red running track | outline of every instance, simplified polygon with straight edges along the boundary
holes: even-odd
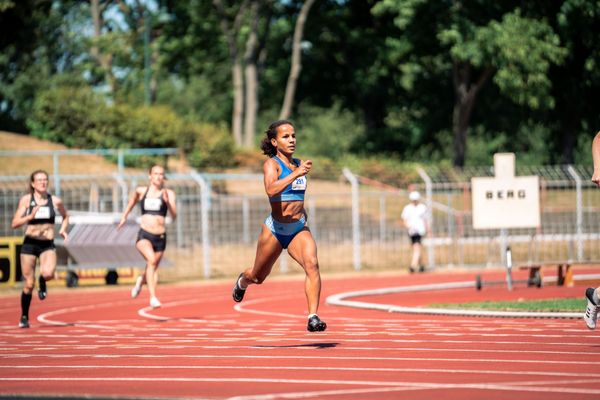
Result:
[[[327,295],[365,289],[474,279],[474,273],[451,274],[431,273],[419,275],[325,276],[320,315],[330,326],[325,333],[307,333],[302,276],[268,280],[264,285],[251,287],[241,305],[235,308],[230,293],[232,282],[203,282],[159,286],[162,309],[147,309],[147,290],[133,301],[128,286],[72,289],[51,287],[46,301],[33,300],[30,329],[16,329],[20,311],[18,291],[0,295],[0,396],[46,397],[236,399],[428,399],[442,396],[446,399],[600,399],[600,331],[588,331],[581,319],[476,318],[397,314],[324,305]],[[403,305],[425,305],[429,303],[509,298],[582,297],[584,287],[565,288],[547,287],[541,289],[519,286],[509,293],[502,285],[482,289],[460,289],[385,296],[382,302]]]

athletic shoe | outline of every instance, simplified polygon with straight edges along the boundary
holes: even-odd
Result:
[[[419,271],[420,273],[424,273],[425,271],[425,266],[422,265],[419,267]]]
[[[22,315],[19,324],[19,328],[29,328],[30,326],[28,321],[28,317],[24,315]]]
[[[325,331],[327,327],[326,323],[323,321],[321,321],[317,315],[313,315],[308,319],[307,330],[311,332],[321,331]]]
[[[162,305],[160,301],[155,297],[152,297],[150,300],[150,306],[153,308],[160,308]]]
[[[409,273],[411,274],[415,273],[415,268],[411,267],[409,267]]]
[[[40,275],[38,279],[39,286],[38,291],[38,296],[40,300],[44,300],[47,296],[47,293],[46,282],[42,275]]]
[[[138,297],[141,291],[143,282],[143,278],[141,275],[137,277],[136,282],[134,286],[131,290],[131,297],[134,298]]]
[[[592,330],[596,328],[596,323],[598,318],[599,306],[593,302],[593,294],[595,289],[591,288],[587,288],[585,294],[586,294],[587,304],[586,310],[584,315],[584,319],[588,328]]]
[[[243,274],[242,272],[237,279],[232,291],[232,296],[234,301],[237,302],[241,302],[243,299],[245,292],[246,289],[239,287],[239,282],[240,278],[244,275]]]

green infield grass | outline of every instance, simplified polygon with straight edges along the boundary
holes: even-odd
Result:
[[[434,308],[439,308],[487,310],[510,311],[554,312],[584,312],[586,305],[586,301],[582,298],[562,298],[560,299],[534,300],[502,301],[490,301],[462,303],[433,303],[428,306]]]

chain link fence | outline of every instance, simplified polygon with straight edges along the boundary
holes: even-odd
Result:
[[[514,263],[568,260],[587,261],[600,260],[600,247],[598,237],[600,220],[595,206],[600,199],[600,192],[590,181],[592,169],[573,166],[517,167],[517,175],[536,175],[540,177],[541,225],[538,229],[478,230],[472,229],[470,178],[476,176],[493,176],[493,168],[451,169],[424,168],[418,171],[422,179],[410,187],[420,190],[431,214],[431,232],[424,242],[425,260],[429,267],[485,267],[502,265],[505,245],[511,245]],[[260,227],[270,211],[260,174],[213,174],[192,172],[167,174],[167,186],[177,193],[178,218],[167,226],[168,244],[166,255],[173,267],[162,272],[174,279],[232,277],[253,264]],[[408,203],[407,191],[383,186],[366,185],[350,171],[346,171],[336,182],[310,180],[305,204],[309,226],[317,242],[321,271],[350,271],[407,270],[410,260],[410,240],[400,220],[401,209]],[[120,171],[112,174],[84,175],[60,175],[60,179],[52,180],[51,192],[59,193],[69,212],[76,214],[120,214],[126,206],[129,194],[136,186],[147,184],[148,174]],[[0,180],[0,236],[20,236],[23,230],[12,230],[10,224],[19,198],[26,192],[28,176],[2,176]],[[301,271],[285,252],[272,271],[282,274]],[[140,216],[137,206],[131,218]]]
[[[432,262],[439,265],[484,266],[504,264],[505,249],[507,245],[511,247],[514,262],[520,264],[565,261],[600,261],[600,222],[596,206],[600,200],[600,192],[591,181],[593,170],[582,166],[563,165],[538,167],[524,166],[516,169],[516,176],[538,175],[540,182],[540,202],[541,224],[536,229],[473,230],[471,207],[471,188],[470,181],[472,177],[494,177],[494,167],[454,169],[423,168],[424,182],[419,187],[431,194],[428,200],[432,212],[433,230],[428,246]]]

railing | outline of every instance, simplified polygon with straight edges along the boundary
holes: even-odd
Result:
[[[596,204],[600,204],[600,193],[587,178],[592,170],[574,166],[555,166],[527,170],[525,174],[538,174],[541,184],[541,227],[533,229],[483,230],[473,230],[471,220],[469,177],[491,175],[490,168],[470,170],[433,171],[423,168],[420,172],[422,181],[413,183],[421,192],[431,212],[431,235],[425,239],[425,258],[430,267],[481,267],[501,265],[505,241],[510,243],[514,264],[550,260],[600,260],[600,219]],[[193,172],[185,174],[167,174],[167,185],[177,193],[178,218],[168,226],[169,244],[166,252],[173,265],[170,273],[183,277],[209,278],[235,275],[253,263],[261,225],[270,211],[260,174],[208,174]],[[382,270],[406,270],[410,260],[410,244],[405,230],[399,220],[403,206],[408,203],[407,192],[403,190],[392,191],[363,184],[351,171],[345,171],[345,178],[337,182],[310,181],[305,204],[309,226],[317,242],[320,266],[323,271]],[[109,175],[60,175],[61,197],[68,210],[102,213],[120,213],[125,206],[129,192],[136,186],[147,184],[147,174],[123,172]],[[10,224],[16,205],[27,184],[27,176],[0,177],[0,236],[21,236],[23,230],[11,230]],[[285,252],[273,270],[277,273],[293,272],[295,263]]]

